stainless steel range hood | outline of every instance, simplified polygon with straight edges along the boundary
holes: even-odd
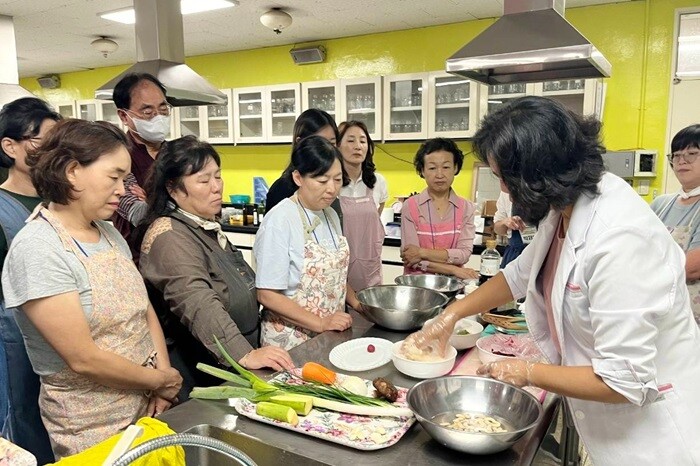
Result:
[[[488,84],[544,81],[549,80],[610,77],[612,66],[601,53],[563,17],[565,0],[504,0],[504,15],[491,26],[446,60],[446,71]]]
[[[184,106],[213,104],[222,105],[227,103],[227,96],[214,87],[185,64],[183,25],[179,0],[134,0],[137,63],[96,90],[95,98],[111,101],[114,87],[128,73],[149,73],[157,77],[165,86],[167,99],[173,106]]]
[[[19,80],[15,37],[14,30],[13,18],[8,16],[0,15],[0,50],[0,108],[6,104],[22,97],[37,97],[19,85]]]

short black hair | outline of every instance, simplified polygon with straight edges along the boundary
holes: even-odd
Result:
[[[671,144],[671,151],[675,152],[690,148],[700,148],[700,124],[695,124],[684,128],[677,133],[673,138]]]
[[[335,121],[331,115],[325,111],[314,108],[310,108],[301,113],[295,122],[293,130],[293,138],[292,146],[293,150],[298,142],[305,138],[315,134],[327,126],[331,127],[335,134],[337,143],[340,139],[339,131]]]
[[[342,166],[342,156],[337,147],[321,136],[314,135],[301,140],[296,146],[292,153],[291,162],[292,171],[288,176],[293,183],[292,172],[297,170],[303,177],[307,176],[314,177],[320,176],[326,173],[332,166],[337,159]]]
[[[58,121],[62,119],[61,115],[53,110],[45,101],[34,97],[25,97],[13,101],[5,105],[0,112],[0,140],[6,137],[18,141],[26,140],[35,137],[40,133],[41,125],[47,119]],[[7,155],[0,146],[0,167],[6,168],[10,168],[14,165],[15,160]]]
[[[166,89],[162,83],[154,76],[148,73],[129,73],[122,78],[117,84],[114,89],[112,98],[117,109],[128,110],[131,104],[131,93],[136,86],[143,81],[149,81],[158,87],[162,92],[165,97],[166,93]]]
[[[425,156],[438,151],[445,151],[451,153],[453,156],[453,162],[456,169],[455,175],[459,174],[463,165],[464,155],[453,140],[446,138],[435,138],[426,141],[420,146],[414,158],[414,166],[419,176],[423,177],[422,172],[425,165]]]
[[[162,144],[159,150],[149,178],[146,185],[148,209],[143,224],[149,225],[158,218],[167,215],[174,210],[172,199],[169,193],[169,189],[178,189],[186,192],[183,180],[185,176],[197,173],[203,169],[211,157],[220,168],[221,164],[220,156],[212,145],[198,139],[191,134],[171,141],[167,141]]]
[[[498,168],[502,180],[510,192],[514,204],[520,205],[521,215],[526,222],[535,224],[545,217],[550,209],[561,210],[574,203],[582,195],[598,195],[598,185],[605,171],[602,154],[606,151],[600,139],[601,123],[593,118],[584,118],[567,109],[562,104],[547,98],[530,96],[516,99],[484,117],[473,141],[475,153],[481,161],[494,163]]]

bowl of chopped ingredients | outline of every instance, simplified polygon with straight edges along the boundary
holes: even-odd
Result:
[[[543,415],[543,408],[534,396],[524,390],[497,380],[474,376],[450,376],[421,381],[411,388],[407,395],[408,406],[422,426],[434,440],[452,449],[472,454],[491,454],[507,449],[530,430],[535,427]]]

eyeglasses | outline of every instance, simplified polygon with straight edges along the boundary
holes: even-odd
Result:
[[[691,151],[681,152],[677,152],[667,155],[667,159],[668,159],[671,165],[678,162],[682,156],[685,163],[692,164],[700,155],[700,150],[693,150]]]
[[[156,115],[169,116],[172,111],[173,106],[169,104],[165,104],[158,107],[157,109],[150,107],[143,110],[139,113],[134,111],[129,110],[125,110],[138,116],[142,117],[146,120],[152,120]]]

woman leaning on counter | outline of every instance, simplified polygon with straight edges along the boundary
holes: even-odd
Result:
[[[286,350],[274,347],[259,348],[259,306],[256,298],[255,275],[239,251],[228,241],[215,217],[221,210],[223,185],[219,155],[211,145],[192,136],[186,136],[163,144],[156,160],[148,190],[148,212],[144,223],[149,226],[142,241],[139,268],[146,282],[168,341],[171,364],[180,371],[184,379],[181,399],[187,398],[192,387],[216,384],[215,380],[195,368],[198,362],[227,364],[213,340],[216,335],[230,355],[248,369],[270,368],[277,370],[293,368],[293,364]]]
[[[382,272],[381,255],[385,233],[380,216],[389,195],[385,178],[377,172],[373,161],[374,145],[365,124],[359,121],[343,122],[338,146],[343,158],[343,164],[349,178],[349,184],[341,188],[339,198],[343,214],[343,233],[346,237],[350,248],[350,261],[348,273],[348,282],[354,290],[361,290],[368,287],[382,284]]]
[[[511,357],[482,366],[478,372],[519,386],[532,385],[565,396],[573,420],[594,465],[700,464],[700,396],[700,330],[693,320],[683,269],[684,256],[653,211],[625,181],[604,171],[599,121],[583,119],[553,100],[539,97],[520,98],[486,116],[474,138],[475,152],[501,180],[501,189],[522,207],[523,219],[533,224],[540,220],[538,233],[521,255],[485,284],[445,310],[434,322],[407,339],[421,348],[444,348],[458,319],[491,309],[517,298],[525,297],[525,313],[530,333],[549,362],[533,363]]]
[[[111,436],[143,416],[157,414],[168,408],[180,388],[181,376],[170,365],[161,328],[151,306],[141,277],[131,260],[128,246],[118,232],[106,220],[113,214],[124,191],[123,178],[131,171],[126,135],[112,123],[65,120],[56,125],[37,152],[28,156],[27,161],[34,186],[46,204],[35,210],[26,226],[17,234],[10,248],[3,274],[3,288],[8,306],[18,308],[15,317],[25,340],[30,361],[41,382],[39,401],[42,419],[48,431],[55,456],[59,458],[77,453]]]
[[[461,171],[464,155],[452,140],[443,138],[436,138],[427,141],[421,145],[414,159],[414,166],[420,177],[425,179],[427,186],[420,194],[410,197],[403,203],[401,221],[401,256],[404,261],[404,274],[437,273],[451,275],[464,279],[478,277],[478,272],[464,267],[471,255],[475,233],[474,218],[475,207],[473,203],[456,195],[452,188],[454,177]]]
[[[669,194],[657,197],[651,204],[653,210],[665,224],[676,242],[685,252],[685,263],[686,281],[696,322],[700,325],[700,188],[700,124],[695,124],[681,130],[674,137],[671,144],[671,153],[668,157],[671,166],[681,186],[680,192],[676,194]]]
[[[319,333],[330,330],[343,331],[352,325],[352,317],[344,311],[346,302],[355,309],[360,306],[351,287],[347,286],[347,273],[349,261],[348,241],[342,236],[338,216],[329,206],[338,195],[343,178],[340,152],[335,146],[320,136],[311,136],[299,142],[292,153],[290,177],[298,189],[293,196],[282,201],[266,215],[256,237],[253,249],[257,266],[256,284],[258,299],[263,306],[261,337],[262,344],[291,349]]]

